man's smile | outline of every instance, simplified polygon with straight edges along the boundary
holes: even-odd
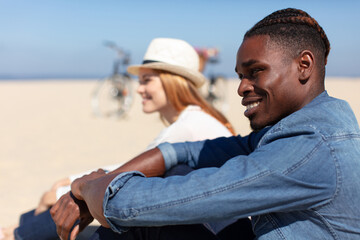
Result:
[[[245,104],[246,108],[246,109],[244,113],[245,117],[249,118],[250,116],[254,114],[254,113],[258,107],[260,103],[260,101],[255,101],[257,102],[253,102]]]
[[[260,101],[252,103],[251,103],[247,105],[246,106],[246,111],[247,111],[258,106],[260,103]]]

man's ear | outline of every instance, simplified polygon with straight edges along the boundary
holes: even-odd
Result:
[[[308,79],[309,79],[313,72],[315,65],[314,59],[315,59],[314,55],[311,51],[307,50],[305,50],[301,52],[298,58],[298,63],[299,79],[302,83],[306,83]]]

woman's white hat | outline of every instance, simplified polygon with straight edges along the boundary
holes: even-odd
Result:
[[[179,39],[165,38],[154,38],[151,42],[147,50],[143,59],[143,64],[139,65],[133,65],[128,67],[127,70],[130,73],[134,75],[138,75],[140,68],[146,68],[162,70],[170,72],[184,77],[188,80],[194,83],[196,87],[201,87],[206,80],[205,76],[199,71],[199,57],[197,53],[193,47],[188,43],[184,41]]]

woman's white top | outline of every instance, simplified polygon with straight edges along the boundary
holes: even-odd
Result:
[[[231,136],[231,134],[227,128],[215,118],[201,110],[200,106],[190,105],[182,111],[178,118],[174,123],[162,130],[158,136],[148,145],[147,150],[155,147],[161,143],[166,142],[172,143],[176,142],[193,141],[198,141],[208,139],[212,139],[223,136]]]
[[[230,131],[221,123],[216,119],[210,115],[201,110],[199,106],[194,105],[190,105],[183,110],[176,121],[169,126],[162,130],[158,136],[150,143],[146,149],[147,150],[151,149],[164,142],[175,143],[175,142],[194,141],[199,141],[207,139],[212,139],[223,136],[227,137],[232,135]],[[70,186],[59,187],[56,194],[58,199],[64,194],[70,190]],[[79,174],[73,175],[69,177],[71,182],[80,177],[93,171],[92,170]],[[120,164],[116,164],[112,165],[103,167],[104,171],[105,170],[111,171],[116,169],[122,165]]]

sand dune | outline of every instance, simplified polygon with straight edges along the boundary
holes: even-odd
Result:
[[[127,117],[121,120],[94,117],[91,112],[90,95],[96,82],[92,80],[50,80],[48,81],[0,81],[0,133],[0,226],[6,226],[16,222],[20,213],[33,208],[44,190],[48,189],[54,181],[65,176],[101,166],[125,161],[141,152],[163,127],[157,114],[145,115],[141,110],[140,98],[136,96],[135,101]],[[353,108],[358,119],[360,119],[360,79],[346,78],[330,78],[325,82],[330,95],[347,100]],[[237,132],[243,135],[250,131],[247,120],[243,115],[244,108],[236,92],[238,81],[228,81],[227,92],[227,109],[225,113],[234,126]]]

